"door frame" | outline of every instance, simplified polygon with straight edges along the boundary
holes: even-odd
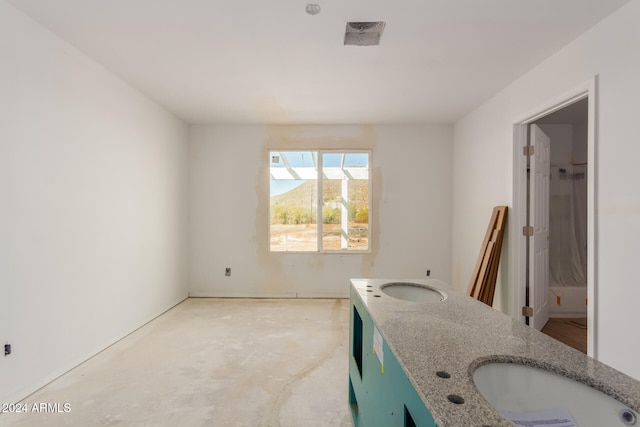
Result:
[[[597,359],[597,330],[596,326],[597,290],[596,275],[597,271],[596,258],[597,250],[595,238],[597,222],[595,205],[597,200],[596,187],[596,149],[597,135],[596,116],[597,75],[589,80],[560,96],[550,100],[513,121],[513,204],[509,228],[510,241],[509,263],[512,267],[509,277],[511,295],[509,314],[515,319],[520,319],[524,324],[525,320],[521,310],[526,300],[526,240],[522,231],[526,224],[527,212],[527,181],[526,177],[527,159],[522,148],[528,144],[527,126],[543,117],[585,98],[588,98],[587,199],[587,311],[587,354]]]

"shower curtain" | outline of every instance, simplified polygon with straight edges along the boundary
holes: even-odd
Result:
[[[568,165],[564,166],[551,168],[549,225],[550,229],[549,244],[550,285],[555,286],[586,286],[587,259],[586,204],[587,191],[586,180],[586,165]]]

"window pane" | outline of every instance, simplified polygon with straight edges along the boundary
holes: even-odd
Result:
[[[322,200],[322,249],[326,251],[335,250],[369,250],[369,153],[322,153],[323,175]]]
[[[317,188],[317,152],[282,152],[272,151],[270,155],[270,250],[275,251],[317,251]]]

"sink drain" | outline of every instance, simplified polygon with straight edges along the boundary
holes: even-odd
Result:
[[[622,422],[626,425],[635,425],[636,423],[636,415],[631,411],[627,409],[624,409],[620,411],[620,418]]]

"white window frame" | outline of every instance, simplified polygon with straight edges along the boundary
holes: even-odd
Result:
[[[269,165],[268,169],[269,177],[269,184],[271,180],[271,155],[279,155],[283,152],[308,152],[317,154],[316,169],[316,179],[317,187],[316,204],[317,208],[316,216],[317,240],[316,250],[276,251],[271,249],[271,219],[272,215],[271,200],[271,191],[270,186],[268,192],[269,201],[268,216],[268,245],[270,253],[305,254],[311,254],[315,253],[326,254],[356,254],[371,253],[373,244],[371,236],[372,210],[372,150],[368,149],[334,149],[298,148],[294,149],[286,148],[271,148],[267,150],[266,156]],[[363,154],[367,154],[368,158],[367,178],[368,208],[367,236],[368,242],[366,249],[348,249],[348,247],[344,247],[344,238],[340,250],[324,249],[322,236],[324,224],[323,223],[322,213],[324,205],[322,200],[323,192],[323,183],[325,179],[323,171],[323,155],[328,153],[349,154],[356,153]],[[341,220],[343,223],[341,229],[348,228],[348,215],[341,215]],[[343,181],[348,182],[348,178]],[[348,237],[346,240],[348,245]]]

